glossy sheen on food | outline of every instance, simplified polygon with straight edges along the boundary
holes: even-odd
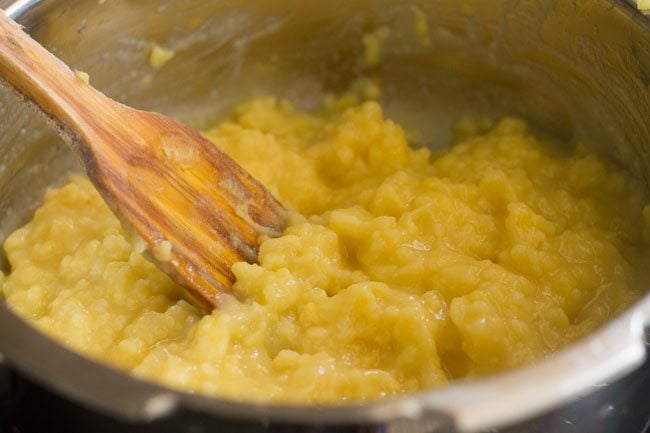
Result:
[[[371,101],[341,113],[313,116],[297,112],[290,104],[262,98],[237,108],[231,119],[206,134],[273,191],[280,200],[296,211],[291,224],[282,237],[262,241],[258,265],[242,263],[233,266],[237,279],[234,290],[239,299],[204,317],[181,298],[181,290],[144,258],[126,239],[119,224],[87,180],[75,176],[67,186],[51,190],[31,223],[11,235],[5,245],[13,269],[1,285],[11,307],[42,330],[80,352],[167,385],[244,400],[328,403],[375,398],[445,385],[452,378],[487,374],[538,360],[594,330],[641,295],[638,264],[648,257],[644,250],[650,216],[639,186],[627,175],[599,157],[582,150],[567,152],[535,140],[520,121],[506,118],[491,129],[438,154],[408,146],[403,129],[383,117],[380,105]]]

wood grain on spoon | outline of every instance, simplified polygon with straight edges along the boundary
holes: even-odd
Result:
[[[239,261],[256,261],[259,234],[280,234],[286,223],[286,211],[278,201],[256,180],[198,132],[163,115],[135,110],[113,101],[87,84],[63,63],[32,39],[14,22],[0,10],[0,76],[18,93],[38,107],[57,129],[79,159],[91,180],[114,212],[145,241],[160,267],[186,288],[190,296],[203,307],[212,308],[218,306],[234,281],[230,266]]]

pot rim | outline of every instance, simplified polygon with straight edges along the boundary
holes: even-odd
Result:
[[[603,386],[640,366],[646,358],[645,326],[650,325],[650,292],[624,313],[589,336],[539,362],[484,378],[456,381],[443,388],[378,401],[340,406],[287,405],[240,402],[184,392],[141,380],[129,374],[91,360],[66,348],[42,334],[10,310],[3,300],[0,305],[0,358],[22,373],[40,383],[92,408],[130,421],[149,421],[170,415],[180,409],[196,410],[229,418],[256,420],[263,424],[274,422],[327,425],[387,423],[398,420],[429,420],[433,425],[438,424],[468,432],[513,423],[557,406],[587,392],[593,387]],[[5,13],[16,21],[41,0],[18,0],[5,9]],[[636,21],[648,28],[648,20],[635,10],[634,0],[614,0],[614,4],[633,16]]]

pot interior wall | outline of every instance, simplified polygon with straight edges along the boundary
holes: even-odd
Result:
[[[110,96],[135,107],[167,113],[202,128],[222,116],[237,103],[256,96],[272,95],[287,98],[304,108],[315,109],[325,94],[344,92],[358,77],[368,77],[380,84],[387,115],[405,125],[418,144],[439,147],[450,143],[455,122],[465,116],[494,118],[504,115],[525,116],[538,130],[566,142],[584,141],[624,165],[647,184],[650,180],[650,160],[648,156],[650,101],[650,33],[645,22],[624,2],[613,7],[611,0],[452,0],[393,2],[370,0],[277,1],[115,0],[104,2],[51,0],[34,5],[18,18],[30,33],[74,68],[90,72],[91,82]],[[0,240],[27,220],[46,187],[63,181],[70,170],[78,169],[70,154],[44,123],[6,90],[0,93],[0,207],[4,211],[0,227]],[[364,36],[388,28],[377,66],[364,61]],[[158,70],[148,65],[148,55],[154,42],[177,52],[171,61]]]

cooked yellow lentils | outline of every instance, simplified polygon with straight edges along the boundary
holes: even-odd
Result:
[[[11,308],[44,332],[77,351],[143,377],[171,386],[233,399],[301,403],[335,403],[376,398],[442,386],[454,378],[488,374],[539,360],[594,330],[641,296],[638,262],[644,258],[650,217],[640,185],[609,162],[584,150],[562,151],[532,137],[521,120],[504,119],[491,130],[439,153],[409,147],[401,126],[384,118],[380,105],[370,101],[340,113],[317,116],[299,112],[291,104],[268,98],[240,105],[230,120],[207,132],[207,136],[260,180],[293,211],[292,222],[281,237],[262,240],[258,264],[236,263],[234,292],[238,299],[204,317],[182,298],[182,290],[130,245],[118,222],[86,178],[74,176],[66,186],[49,191],[32,221],[9,237],[4,245],[13,270],[0,284]]]

